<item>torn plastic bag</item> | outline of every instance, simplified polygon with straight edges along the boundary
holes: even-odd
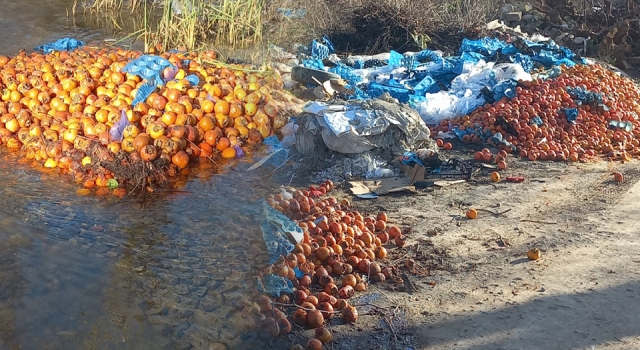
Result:
[[[273,135],[264,139],[263,144],[267,146],[268,154],[250,167],[247,171],[254,170],[266,164],[274,165],[272,166],[276,167],[281,166],[288,158],[289,153],[289,149],[283,146],[280,142],[277,136]]]
[[[287,256],[294,248],[292,241],[297,238],[301,238],[303,235],[302,229],[297,224],[269,205],[266,201],[262,200],[262,207],[263,219],[260,226],[269,257],[269,263],[273,264],[282,256]]]
[[[475,52],[490,56],[492,56],[507,45],[504,42],[496,38],[490,38],[486,37],[478,40],[463,39],[460,49],[460,53],[469,52]]]
[[[41,51],[47,54],[56,51],[71,51],[81,47],[86,44],[82,41],[68,37],[59,39],[54,42],[44,44],[35,48],[35,50]]]

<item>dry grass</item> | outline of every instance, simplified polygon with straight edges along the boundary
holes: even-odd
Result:
[[[148,44],[161,44],[166,48],[182,47],[191,50],[205,44],[228,48],[264,47],[268,42],[289,48],[295,43],[307,44],[311,39],[328,33],[339,50],[370,53],[386,51],[390,49],[403,50],[419,49],[431,44],[436,44],[470,33],[499,13],[499,8],[506,0],[276,0],[162,0],[160,9],[149,0],[96,0],[90,10],[99,13],[114,9],[131,13],[144,13],[144,37]],[[302,10],[307,14],[302,18],[289,17],[281,14],[280,9]],[[179,13],[174,10],[180,8]]]
[[[504,0],[361,0],[357,5],[347,9],[333,17],[335,21],[326,29],[331,33],[337,47],[344,51],[354,51],[372,53],[387,51],[393,49],[402,51],[420,49],[427,45],[443,43],[449,41],[458,41],[463,34],[468,36],[478,32],[479,27],[499,14],[500,7],[504,4]]]

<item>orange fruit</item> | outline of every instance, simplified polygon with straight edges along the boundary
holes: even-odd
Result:
[[[230,147],[230,141],[229,139],[225,137],[221,137],[218,141],[216,145],[216,149],[220,151],[222,151]]]
[[[228,159],[235,158],[236,156],[236,152],[235,148],[230,147],[225,149],[224,149],[221,154],[223,158]]]
[[[212,101],[208,100],[203,100],[200,104],[200,106],[201,110],[205,113],[209,113],[213,112],[215,104]]]
[[[468,209],[466,213],[466,217],[469,219],[476,219],[478,215],[477,210],[473,209]]]
[[[219,100],[221,101],[216,102],[214,108],[215,113],[219,113],[221,114],[228,115],[230,112],[230,106],[228,102],[224,100]]]
[[[228,113],[230,117],[234,118],[234,119],[242,115],[243,114],[243,110],[242,105],[234,103],[230,105],[229,113]]]
[[[614,180],[618,183],[619,183],[623,182],[624,178],[623,174],[619,172],[616,172],[612,175],[614,175]]]

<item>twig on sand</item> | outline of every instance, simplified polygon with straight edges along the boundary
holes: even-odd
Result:
[[[521,222],[528,222],[542,224],[556,225],[559,223],[555,222],[550,222],[534,220],[525,219],[521,219]]]
[[[475,210],[482,211],[490,213],[495,216],[500,216],[512,210],[513,209],[508,209],[502,212],[496,212],[486,209],[477,209]]]

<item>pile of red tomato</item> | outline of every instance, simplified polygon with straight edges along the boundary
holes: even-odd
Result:
[[[602,155],[608,158],[627,161],[640,155],[640,92],[635,83],[600,65],[578,65],[570,68],[563,67],[562,73],[556,78],[544,80],[539,79],[529,82],[520,82],[513,99],[504,98],[497,102],[480,107],[468,115],[443,121],[432,129],[433,135],[437,135],[439,131],[449,132],[449,124],[462,130],[479,126],[486,132],[493,134],[501,133],[503,138],[515,146],[520,156],[529,160],[566,161],[573,162],[595,160]],[[566,87],[579,88],[598,93],[602,93],[604,106],[589,104],[577,104],[573,97],[567,92]],[[634,126],[631,131],[608,127],[611,121],[629,122]],[[574,122],[569,122],[563,109],[577,108],[579,114]],[[482,141],[477,135],[463,135],[463,142],[478,143]],[[531,123],[531,119],[536,116],[541,119],[542,125]],[[509,126],[506,131],[503,124],[498,123],[499,118],[505,120]],[[503,147],[507,152],[511,152],[512,147]]]
[[[294,251],[270,267],[270,272],[291,280],[296,290],[291,294],[284,294],[275,300],[263,295],[258,302],[265,317],[263,324],[272,335],[283,335],[291,332],[291,323],[316,329],[316,337],[308,342],[306,349],[321,349],[323,344],[332,338],[323,326],[326,320],[339,315],[348,323],[357,322],[358,313],[355,307],[350,305],[349,300],[355,293],[365,291],[369,283],[380,283],[397,278],[395,269],[377,262],[386,258],[388,253],[384,245],[393,244],[401,247],[405,245],[406,237],[400,228],[389,224],[387,215],[382,212],[374,216],[365,216],[351,208],[351,204],[347,199],[340,201],[333,197],[312,198],[310,190],[293,192],[293,198],[286,200],[280,194],[268,196],[267,201],[270,205],[297,222],[304,232],[304,240],[295,246]],[[330,192],[334,186],[330,180],[312,189],[324,193]],[[298,279],[294,272],[295,267],[299,269],[304,275]],[[283,310],[293,310],[289,317]]]
[[[0,144],[12,149],[21,149],[27,159],[46,167],[69,173],[86,188],[108,194],[107,183],[115,176],[114,169],[103,165],[118,160],[122,165],[139,164],[147,170],[136,175],[134,179],[118,177],[120,184],[136,181],[155,169],[170,178],[189,171],[189,164],[197,163],[198,159],[235,158],[239,149],[249,153],[249,146],[260,143],[286,123],[286,118],[280,112],[280,103],[286,101],[282,94],[273,95],[274,90],[282,89],[282,81],[272,72],[249,71],[243,66],[218,66],[202,62],[216,57],[214,52],[194,53],[165,53],[161,55],[179,68],[176,79],[157,89],[144,101],[132,107],[132,102],[143,82],[140,77],[121,72],[128,62],[141,56],[141,52],[116,49],[83,48],[70,52],[58,52],[46,54],[20,52],[16,57],[0,56]],[[109,131],[120,119],[123,112],[130,123],[124,130],[122,141],[111,139]],[[200,82],[196,86],[184,77],[190,74],[198,76]]]

